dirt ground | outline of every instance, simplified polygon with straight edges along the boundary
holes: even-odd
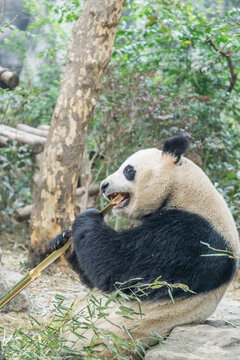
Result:
[[[27,287],[27,291],[30,302],[30,307],[29,314],[42,323],[46,323],[51,317],[51,313],[56,303],[55,294],[66,296],[69,300],[73,300],[77,297],[83,297],[87,292],[86,287],[82,285],[78,277],[69,267],[64,270],[56,265],[52,265],[50,269],[43,271],[42,275]],[[16,271],[23,276],[29,271],[26,267],[28,259],[28,237],[26,229],[24,228],[15,233],[0,233],[0,247],[2,250],[2,261],[5,268],[11,270]],[[14,330],[19,327],[26,328],[30,327],[28,313],[24,312],[11,312],[5,313],[0,310],[0,337],[4,344],[4,339],[8,338]]]
[[[30,301],[30,307],[29,314],[41,322],[46,323],[51,317],[51,312],[54,308],[54,304],[56,304],[55,295],[57,294],[65,296],[72,301],[77,297],[84,297],[88,290],[83,286],[75,273],[68,267],[64,272],[55,266],[49,270],[45,270],[39,278],[29,285],[27,289]],[[26,228],[20,228],[14,233],[4,233],[0,234],[0,247],[3,253],[2,258],[5,267],[10,270],[14,270],[24,275],[27,273],[26,266],[28,255],[28,237]],[[21,313],[12,312],[6,313],[0,312],[0,338],[4,344],[6,340],[17,327],[27,328],[31,325],[27,313],[19,312]],[[239,302],[239,318],[240,316],[240,271],[239,271],[224,298],[229,299]]]

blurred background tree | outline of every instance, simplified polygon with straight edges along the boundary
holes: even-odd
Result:
[[[119,166],[124,159],[139,148],[161,146],[165,138],[181,133],[186,134],[192,143],[190,151],[187,155],[204,169],[227,201],[240,228],[240,191],[239,187],[240,171],[240,116],[239,81],[237,77],[240,67],[240,0],[212,1],[208,0],[196,1],[155,0],[144,1],[130,0],[126,3],[124,15],[118,28],[112,60],[105,76],[102,92],[99,98],[89,133],[86,149],[92,161],[90,181],[96,183]],[[20,88],[12,92],[1,90],[0,122],[14,126],[18,123],[26,123],[33,126],[49,123],[54,109],[59,90],[60,77],[64,70],[67,44],[73,23],[79,15],[81,4],[79,0],[50,2],[26,0],[24,9],[30,16],[30,23],[25,31],[14,29],[10,37],[5,38],[1,48],[21,58]],[[13,196],[1,206],[0,210],[4,217],[2,224],[11,224],[10,210],[17,201],[31,202],[30,197],[23,198],[18,176],[11,184],[15,190]],[[6,148],[2,148],[0,160],[2,167],[0,171],[0,178],[7,181],[0,181],[0,196],[9,191],[7,175],[10,170],[6,168],[7,157]],[[33,68],[30,63],[38,59]],[[29,188],[31,175],[29,171]],[[21,167],[18,172],[25,171]],[[26,189],[26,178],[24,184]]]

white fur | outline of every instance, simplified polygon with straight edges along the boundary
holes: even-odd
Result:
[[[176,299],[173,304],[170,300],[166,300],[151,302],[143,302],[141,308],[143,316],[135,315],[134,320],[129,320],[120,315],[121,312],[116,304],[109,306],[105,313],[108,313],[107,321],[104,319],[95,319],[94,324],[99,328],[110,331],[120,338],[129,341],[130,339],[124,330],[123,325],[130,330],[135,339],[138,339],[149,346],[152,346],[157,343],[151,337],[151,332],[155,332],[164,338],[175,326],[193,323],[202,323],[213,313],[226,290],[228,285],[225,284],[218,289],[208,293],[184,299]],[[76,331],[86,337],[85,345],[89,345],[93,339],[95,344],[103,342],[97,338],[94,332],[90,330],[86,331]],[[70,332],[64,335],[72,341],[77,341],[74,347],[81,353],[81,347],[77,337]],[[133,301],[121,304],[133,309],[137,314],[139,310],[137,303]],[[101,355],[104,359],[112,359],[111,353],[103,347],[100,347]],[[79,305],[72,314],[78,314],[87,305],[85,301]],[[101,293],[98,292],[93,294],[97,298],[101,297],[103,307],[107,299],[102,297]],[[131,354],[131,359],[139,359],[137,355]],[[71,346],[71,342],[66,345]]]

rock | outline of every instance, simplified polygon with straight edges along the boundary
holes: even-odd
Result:
[[[240,303],[229,299],[225,298],[220,304],[217,310],[209,320],[202,324],[179,326],[173,329],[170,335],[163,343],[156,346],[147,351],[145,358],[147,360],[203,360],[240,360]]]
[[[192,325],[178,326],[174,328],[167,340],[147,351],[145,359],[148,360],[198,360],[240,360],[240,318],[227,321],[221,320],[208,320],[205,324]]]
[[[0,297],[6,292],[14,286],[23,276],[20,274],[16,272],[8,270],[4,267],[3,267],[1,258],[2,252],[0,248]],[[27,311],[29,308],[29,299],[26,290],[24,290],[20,293],[7,304],[0,310],[2,312],[7,312],[14,311],[18,312],[21,311]]]
[[[235,319],[239,319],[240,317],[240,302],[229,298],[229,294],[227,293],[221,301],[216,310],[213,314],[209,319],[210,320],[217,319],[215,320]]]
[[[198,325],[191,325],[181,326],[174,328],[169,337],[164,343],[153,348],[147,352],[145,359],[148,360],[196,360],[240,360],[240,333],[239,328],[228,324],[216,326],[208,324],[200,324]],[[240,318],[238,324],[240,326]]]

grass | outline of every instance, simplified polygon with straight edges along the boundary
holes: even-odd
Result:
[[[143,360],[145,352],[146,345],[132,336],[131,329],[125,326],[127,320],[131,322],[134,318],[143,316],[141,305],[141,297],[146,295],[148,291],[158,289],[167,286],[170,298],[174,301],[170,291],[174,287],[180,287],[186,291],[190,291],[187,287],[182,284],[177,284],[171,285],[157,279],[151,284],[145,284],[139,283],[140,279],[134,279],[123,284],[115,284],[119,288],[111,294],[103,294],[98,298],[92,290],[83,299],[77,299],[68,306],[68,299],[60,295],[56,295],[56,302],[51,319],[47,325],[41,323],[29,314],[31,325],[29,329],[18,328],[14,331],[9,339],[3,344],[3,355],[6,360],[43,360],[47,359],[52,360],[61,360],[70,358],[67,354],[75,354],[74,359],[104,359],[101,354],[101,349],[105,348],[112,353],[112,358],[125,360],[132,359],[128,354],[133,353],[138,354],[139,358]],[[119,325],[112,323],[109,316],[116,305],[118,313],[122,318],[121,327],[126,336],[124,338],[119,336],[114,332],[114,328],[119,328]],[[153,333],[149,335],[156,341],[162,341],[162,337],[155,333]],[[111,330],[105,329],[98,324],[103,322],[109,322]],[[138,304],[138,311],[134,310],[131,306],[132,300]],[[82,306],[80,312],[73,313],[80,302]],[[74,340],[68,341],[69,334],[74,335]],[[80,348],[81,357],[77,356]],[[89,337],[89,331],[93,334]],[[125,293],[127,288],[128,294]]]

